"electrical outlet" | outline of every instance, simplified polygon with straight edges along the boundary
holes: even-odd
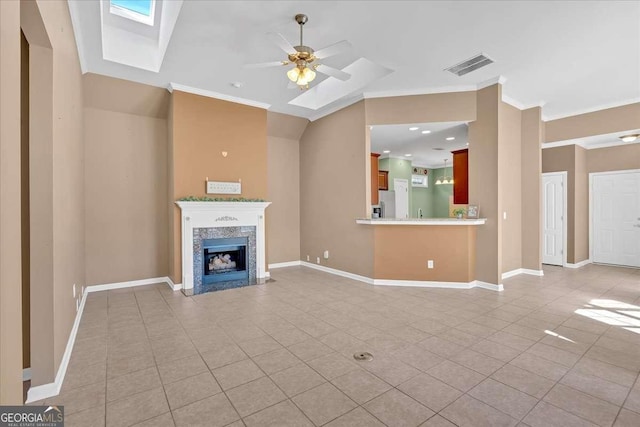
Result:
[[[76,284],[73,284],[72,290],[73,292],[73,298],[76,298]]]
[[[427,267],[429,269],[433,269],[434,267],[434,261],[432,260],[428,260]]]
[[[325,250],[323,255],[324,259],[329,259],[329,251],[327,250]]]
[[[320,264],[320,257],[317,257],[317,262],[316,260],[317,264]]]
[[[306,257],[307,261],[310,261],[310,257],[308,254]]]

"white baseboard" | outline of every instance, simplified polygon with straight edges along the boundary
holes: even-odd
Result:
[[[124,282],[86,286],[65,350],[64,354],[56,375],[55,382],[32,387],[28,390],[27,403],[29,403],[58,395],[62,386],[73,348],[88,293],[109,290],[163,283],[167,283],[173,291],[183,288],[181,284],[174,284],[168,276]],[[29,379],[31,374],[29,367]],[[25,374],[23,370],[23,379]]]
[[[286,268],[287,267],[298,266],[302,265],[300,260],[295,260],[297,261],[292,261],[269,264],[268,269]]]
[[[31,368],[24,368],[23,371],[23,381],[27,381],[31,379]]]
[[[453,282],[431,281],[398,280],[380,279],[374,279],[348,272],[343,271],[320,265],[301,261],[301,265],[307,267],[344,277],[370,284],[380,286],[400,286],[419,287],[442,288],[469,289],[476,287],[497,291],[504,291],[503,284],[493,284],[475,280],[471,282]]]
[[[572,268],[574,269],[579,268],[591,263],[591,261],[592,260],[588,259],[574,264],[570,263],[567,263],[566,266],[568,268]]]
[[[520,274],[524,274],[538,276],[544,276],[544,274],[543,270],[536,270],[520,268],[508,272],[502,273],[501,278],[504,279],[512,277]]]
[[[90,291],[88,286],[84,291],[74,322],[62,359],[55,378],[54,382],[33,387],[28,390],[27,399],[26,403],[29,403],[50,397],[57,396],[60,392],[68,366],[79,326],[86,301],[87,295]]]

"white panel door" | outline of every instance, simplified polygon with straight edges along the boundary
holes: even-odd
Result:
[[[592,262],[629,266],[640,267],[640,172],[593,174],[591,183],[592,211]]]
[[[408,218],[409,212],[408,182],[408,180],[404,179],[400,179],[396,178],[394,180],[395,202],[396,218]]]
[[[545,174],[543,177],[543,252],[542,263],[562,266],[564,257],[564,205],[566,201],[564,199],[564,174]]]

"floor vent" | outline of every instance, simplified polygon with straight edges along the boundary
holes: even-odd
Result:
[[[481,53],[450,67],[445,69],[445,71],[448,71],[458,76],[461,76],[471,72],[494,62],[493,60],[484,54]]]

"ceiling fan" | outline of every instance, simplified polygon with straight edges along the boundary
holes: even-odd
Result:
[[[336,43],[316,51],[310,47],[304,45],[303,40],[303,26],[308,20],[307,15],[301,14],[297,14],[294,18],[300,28],[300,43],[297,47],[290,44],[282,34],[274,33],[268,34],[273,40],[288,56],[288,60],[277,61],[246,65],[247,68],[263,68],[277,66],[286,66],[294,63],[294,67],[287,72],[287,76],[292,83],[289,85],[303,89],[308,89],[309,83],[315,79],[316,75],[316,71],[336,78],[346,82],[351,76],[349,73],[315,62],[337,54],[351,47],[351,44],[345,40]]]

